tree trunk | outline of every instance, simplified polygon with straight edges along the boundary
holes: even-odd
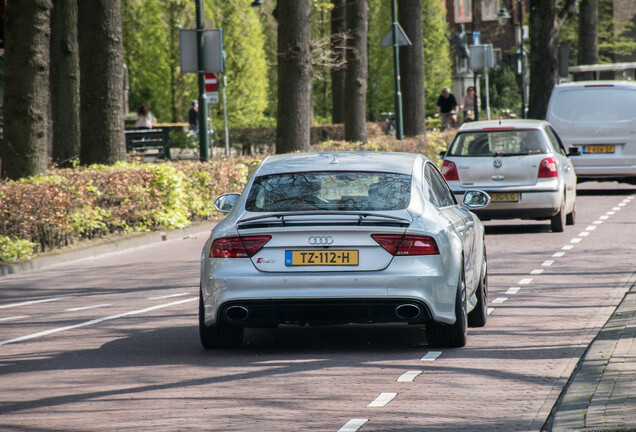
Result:
[[[5,35],[6,52],[4,98],[4,141],[2,145],[2,178],[17,179],[35,175],[47,174],[48,119],[49,95],[49,60],[50,16],[52,5],[51,0],[25,0],[21,2],[8,2]]]
[[[551,93],[558,80],[558,34],[573,2],[572,0],[566,0],[562,3],[562,7],[557,6],[557,0],[530,0],[530,39],[531,43],[530,56],[530,88],[528,118],[541,119],[545,118],[547,107]]]
[[[95,163],[112,164],[125,158],[123,89],[124,81],[124,70],[120,0],[78,0],[78,32],[80,55],[80,102],[81,106],[80,123],[81,138],[80,163],[86,165]]]
[[[331,14],[331,34],[332,41],[331,46],[333,59],[337,66],[333,67],[331,71],[332,97],[332,123],[336,124],[344,122],[344,95],[346,71],[345,66],[341,66],[345,59],[346,37],[346,0],[333,0],[334,5]]]
[[[346,12],[347,28],[351,36],[347,48],[347,66],[345,84],[345,109],[344,118],[345,140],[367,142],[366,117],[366,97],[368,70],[367,45],[368,21],[368,7],[367,0],[347,0]]]
[[[423,39],[422,8],[422,0],[398,0],[398,19],[413,45],[400,47],[400,62],[401,88],[403,96],[403,130],[405,136],[425,135],[425,100],[424,83],[425,77],[424,62]]]
[[[80,142],[79,115],[79,52],[77,36],[77,0],[54,0],[51,16],[51,69],[50,73],[51,93],[51,103],[53,142],[53,161],[62,166],[71,166],[71,160],[79,158]]]
[[[598,64],[598,53],[598,0],[581,0],[579,4],[578,55],[577,61],[579,65],[583,65]],[[594,75],[591,71],[579,75],[581,80],[589,80],[594,79]]]
[[[278,22],[278,104],[276,142],[276,153],[284,153],[308,149],[310,144],[312,77],[313,73],[311,51],[311,0],[278,0],[276,11]]]

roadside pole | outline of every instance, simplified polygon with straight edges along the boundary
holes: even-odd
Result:
[[[196,5],[197,55],[198,95],[199,105],[198,118],[199,128],[199,139],[200,161],[205,162],[209,161],[209,146],[207,126],[208,109],[205,93],[205,72],[204,40],[203,4],[203,0],[196,0]]]

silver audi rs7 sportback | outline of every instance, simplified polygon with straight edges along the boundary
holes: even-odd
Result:
[[[281,324],[306,325],[330,325],[354,323],[399,323],[425,326],[428,344],[437,346],[458,347],[465,346],[468,326],[484,326],[487,318],[487,265],[483,224],[470,210],[487,206],[491,198],[481,190],[466,191],[461,208],[437,168],[428,158],[418,154],[381,152],[327,152],[287,154],[268,157],[253,173],[242,194],[231,193],[222,195],[215,200],[216,209],[230,213],[213,230],[202,251],[199,323],[201,343],[206,349],[241,346],[245,327],[274,327]]]

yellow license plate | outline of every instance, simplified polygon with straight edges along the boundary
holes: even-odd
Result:
[[[615,151],[615,146],[613,145],[589,145],[583,147],[583,153],[614,153]]]
[[[359,250],[323,250],[319,251],[303,250],[287,250],[285,253],[285,264],[288,266],[358,266]]]
[[[494,193],[489,193],[489,194],[491,198],[491,202],[518,202],[519,200],[519,193],[492,192]]]

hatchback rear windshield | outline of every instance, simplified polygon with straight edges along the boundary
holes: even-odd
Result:
[[[508,130],[474,131],[459,133],[452,142],[447,154],[449,156],[474,157],[511,156],[548,153],[548,144],[543,140],[541,131],[537,130],[523,130],[512,129]]]
[[[552,97],[550,109],[554,116],[564,120],[581,123],[590,122],[594,123],[603,122],[616,122],[636,119],[636,91],[620,88],[589,87],[589,88],[563,90]]]
[[[370,172],[305,172],[277,174],[257,177],[249,191],[245,209],[252,212],[329,210],[352,211],[360,210],[375,211],[399,210],[407,208],[410,200],[411,176],[402,174]]]

